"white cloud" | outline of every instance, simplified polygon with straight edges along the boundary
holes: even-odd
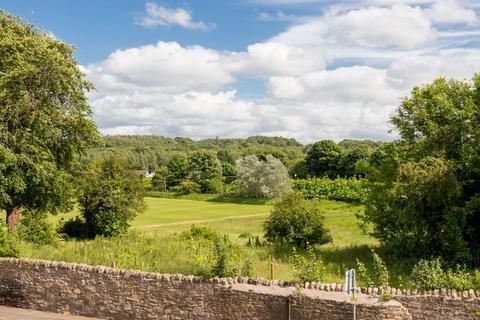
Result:
[[[188,10],[181,8],[172,9],[149,2],[150,3],[146,3],[146,15],[138,19],[137,22],[140,25],[149,28],[154,28],[160,26],[164,27],[168,27],[173,25],[177,25],[187,29],[191,29],[208,30],[216,26],[212,24],[207,24],[203,22],[194,22],[192,19],[192,14]]]
[[[435,38],[436,34],[429,20],[423,13],[421,8],[399,4],[388,8],[376,7],[370,7],[362,9],[351,10],[347,12],[328,12],[325,16],[292,27],[271,40],[295,45],[340,46],[344,47],[351,46],[381,48],[395,47],[405,49],[411,49],[424,45]]]
[[[103,91],[109,92],[116,91],[124,94],[139,91],[150,91],[168,93],[175,93],[193,90],[215,90],[233,81],[233,77],[227,67],[222,61],[223,55],[215,50],[207,49],[200,46],[184,47],[175,42],[160,42],[155,45],[150,45],[124,50],[117,50],[99,65],[89,66],[88,71],[89,76],[97,85]]]
[[[478,24],[478,19],[474,10],[463,7],[455,0],[438,0],[429,8],[425,10],[427,16],[431,18],[433,22],[444,23],[463,23],[474,26]]]
[[[175,42],[158,42],[157,44],[116,51],[100,64],[88,66],[84,69],[90,79],[97,85],[98,93],[91,96],[96,118],[104,133],[157,134],[198,138],[213,137],[242,137],[258,134],[293,137],[305,142],[328,138],[336,140],[348,138],[392,139],[395,135],[388,133],[388,119],[390,115],[413,86],[429,82],[439,76],[467,79],[480,69],[480,48],[467,48],[467,44],[478,41],[478,31],[471,28],[476,20],[470,14],[458,15],[469,11],[462,2],[442,1],[415,6],[405,4],[419,1],[403,1],[392,5],[390,0],[366,0],[367,5],[360,8],[331,8],[319,17],[295,20],[292,26],[270,39],[249,45],[245,50],[237,52],[220,51],[198,46],[185,47]],[[239,79],[246,84],[252,77],[265,83],[265,93],[262,98],[246,99],[234,90]],[[442,5],[450,9],[452,16],[445,17]]]
[[[248,46],[246,52],[236,53],[230,54],[228,62],[232,70],[240,74],[269,76],[272,75],[299,75],[314,70],[320,69],[325,67],[326,63],[325,59],[320,51],[306,48],[297,47],[278,42],[265,42],[263,43],[258,43]]]

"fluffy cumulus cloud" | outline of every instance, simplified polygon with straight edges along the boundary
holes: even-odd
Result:
[[[167,27],[176,25],[188,29],[197,29],[204,30],[213,28],[216,26],[213,24],[207,24],[203,22],[197,22],[193,21],[192,14],[188,10],[181,8],[173,9],[158,5],[154,3],[146,3],[146,13],[144,16],[137,18],[137,23],[142,26],[149,28],[163,27]]]
[[[84,67],[88,76],[97,86],[98,91],[91,96],[96,118],[103,132],[109,134],[157,134],[198,138],[211,137],[243,137],[256,134],[288,136],[307,142],[319,139],[365,138],[378,139],[394,139],[395,135],[389,132],[388,118],[413,86],[427,83],[439,76],[467,79],[480,69],[480,49],[478,45],[478,18],[476,12],[465,2],[451,0],[419,1],[366,0],[354,6],[354,0],[347,6],[333,6],[319,16],[291,20],[290,26],[272,38],[247,46],[244,51],[235,52],[215,50],[200,46],[185,47],[176,42],[165,42],[113,52],[104,62]],[[156,18],[154,25],[169,25],[176,24],[195,29],[190,12],[182,18],[173,18],[175,10],[167,14],[154,5],[147,16]],[[265,90],[261,98],[252,99],[238,94],[234,87],[253,79],[264,84]],[[321,0],[280,0],[289,3]],[[274,0],[259,0],[273,5]]]

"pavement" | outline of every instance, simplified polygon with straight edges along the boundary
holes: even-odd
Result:
[[[0,320],[55,320],[59,319],[68,320],[99,320],[101,319],[76,316],[68,314],[58,314],[52,313],[33,310],[14,308],[10,307],[0,306]]]

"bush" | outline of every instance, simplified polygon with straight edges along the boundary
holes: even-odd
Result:
[[[289,257],[289,262],[293,270],[293,274],[296,280],[302,283],[309,282],[318,282],[323,280],[325,272],[325,267],[323,261],[320,256],[316,254],[314,248],[308,245],[305,254],[298,253],[294,247],[293,250],[293,254]]]
[[[420,290],[439,289],[443,288],[460,290],[461,291],[472,289],[476,290],[480,289],[480,271],[476,270],[474,271],[470,271],[463,267],[457,265],[456,268],[444,269],[442,261],[439,257],[431,260],[420,260],[413,269],[411,277],[414,287]]]
[[[201,193],[201,189],[200,185],[195,182],[188,180],[186,180],[181,182],[178,186],[174,188],[177,194],[184,195],[195,193]]]
[[[354,178],[348,179],[344,179],[338,178],[334,180],[331,180],[327,178],[314,178],[310,179],[304,179],[294,180],[292,183],[292,189],[302,194],[306,199],[321,199],[345,201],[356,202],[363,202],[367,196],[368,192],[368,184],[363,180]]]
[[[384,288],[389,285],[389,274],[386,266],[384,262],[378,254],[373,250],[372,251],[373,268],[370,272],[366,267],[360,260],[356,259],[357,265],[357,270],[359,279],[361,280],[364,286],[369,287],[379,287]]]
[[[120,161],[112,159],[99,163],[89,174],[78,200],[80,211],[87,225],[87,237],[95,237],[96,235],[109,236],[123,235],[127,233],[130,221],[139,213],[143,211],[145,207],[143,196],[143,183],[131,171],[127,169],[126,164]]]
[[[447,284],[446,277],[445,273],[442,267],[441,259],[437,258],[432,260],[420,260],[413,268],[411,277],[414,287],[420,290],[436,289],[445,288]]]
[[[212,276],[226,277],[245,276],[252,276],[253,272],[253,264],[251,256],[244,250],[240,246],[232,244],[230,241],[226,241],[216,240],[214,243],[214,263],[211,270]]]
[[[232,243],[226,235],[222,236],[210,228],[203,226],[198,226],[192,225],[190,229],[181,233],[178,237],[184,241],[188,241],[190,250],[193,252],[193,262],[200,275],[208,277],[217,276],[222,277],[251,276],[253,272],[253,263],[250,253],[240,246]],[[204,249],[206,247],[210,248],[206,253]]]
[[[199,239],[212,240],[212,241],[220,239],[220,235],[217,232],[210,228],[205,226],[200,226],[192,225],[189,230],[186,230],[181,233],[180,234],[180,238],[183,240],[194,240]]]
[[[6,229],[6,226],[4,222],[0,222],[0,257],[18,257],[19,253],[19,251],[12,236],[8,232]]]
[[[30,212],[23,215],[20,221],[20,224],[17,230],[19,238],[24,241],[45,245],[50,244],[55,244],[57,241],[57,235],[55,230],[51,224],[47,220],[45,215]]]
[[[62,219],[60,225],[57,230],[57,232],[66,236],[70,238],[77,238],[81,239],[87,237],[87,226],[85,221],[81,218],[77,216],[75,218],[71,218],[65,221]]]
[[[284,242],[299,246],[304,247],[308,244],[322,244],[330,242],[332,239],[329,232],[324,225],[324,218],[319,209],[315,204],[305,200],[297,193],[290,193],[279,200],[275,205],[270,215],[265,222],[263,226],[265,234],[265,238],[270,242]]]

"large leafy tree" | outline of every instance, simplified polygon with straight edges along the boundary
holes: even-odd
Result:
[[[402,137],[398,142],[386,145],[374,152],[371,158],[373,168],[371,177],[377,181],[365,214],[365,220],[373,224],[375,236],[403,253],[424,256],[439,255],[452,262],[472,262],[478,265],[480,261],[480,246],[477,238],[480,233],[480,76],[476,75],[472,81],[459,81],[440,78],[425,86],[414,88],[410,97],[404,99],[392,118],[392,122]]]
[[[109,236],[121,235],[127,232],[131,220],[145,209],[143,194],[143,185],[142,180],[131,171],[122,160],[109,159],[98,164],[91,169],[86,176],[83,188],[78,198],[78,202],[80,211],[86,222],[88,237],[95,237],[96,235]]]
[[[283,195],[290,191],[290,181],[287,169],[280,160],[268,154],[264,160],[258,159],[256,155],[249,155],[236,161],[237,184],[241,192],[249,196],[264,198],[275,198]]]
[[[190,178],[191,180],[199,185],[202,193],[206,193],[210,192],[215,193],[221,191],[223,182],[222,181],[222,166],[215,153],[205,150],[200,150],[193,153],[189,156]]]
[[[54,212],[66,210],[70,207],[72,178],[71,174],[75,165],[78,154],[82,152],[98,138],[97,128],[91,118],[92,111],[85,93],[93,87],[84,77],[74,57],[74,48],[52,37],[29,24],[0,10],[0,197],[0,208],[7,212],[7,223],[10,228],[15,227],[22,209],[47,210]]]
[[[174,154],[167,164],[167,176],[166,183],[169,188],[179,185],[182,182],[187,179],[190,169],[188,159],[184,154]]]
[[[342,162],[344,155],[343,149],[334,142],[330,140],[323,140],[315,143],[308,148],[305,158],[306,163],[309,174],[318,177],[322,177],[327,176],[332,179],[338,176],[344,176],[344,170],[342,166]]]

